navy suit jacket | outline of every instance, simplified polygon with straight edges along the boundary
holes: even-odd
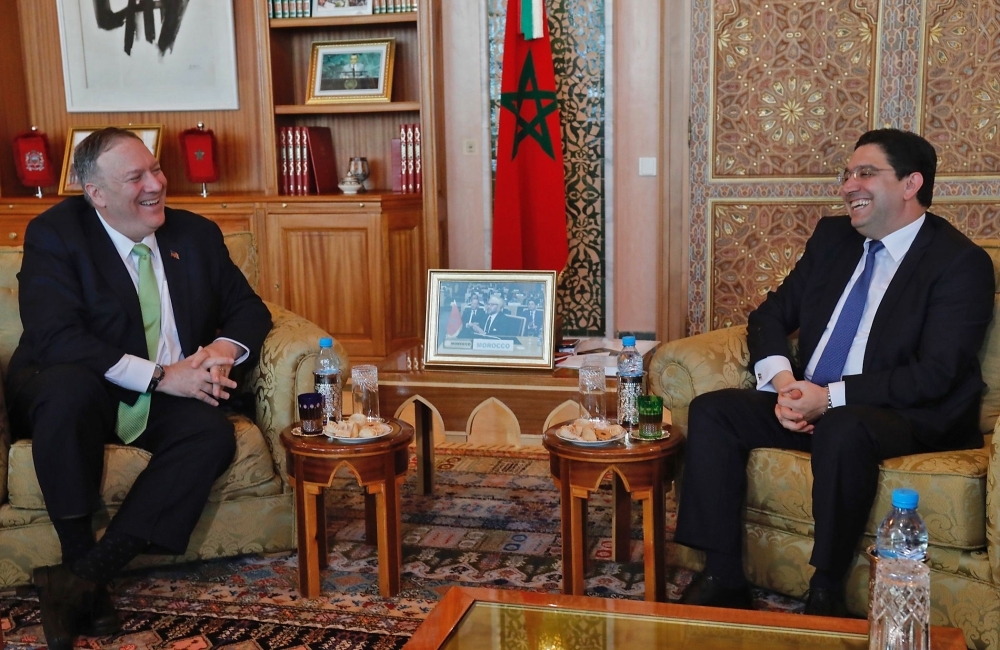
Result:
[[[58,364],[79,364],[101,376],[127,353],[148,359],[137,292],[125,266],[93,208],[80,196],[61,202],[30,221],[26,232],[22,265],[18,275],[20,318],[25,329],[10,362],[9,378],[30,367],[44,368]],[[252,366],[271,327],[270,313],[230,257],[218,225],[191,212],[166,208],[166,222],[155,232],[168,285],[182,351],[187,358],[219,336],[239,341],[251,351],[243,365]],[[139,394],[108,383],[109,389],[117,400],[133,404]]]
[[[977,425],[983,384],[978,356],[993,311],[994,269],[988,254],[939,216],[929,213],[888,287],[872,322],[861,374],[844,376],[847,405],[864,405],[892,409],[913,424],[915,437],[931,449],[978,448],[984,441]],[[793,367],[798,379],[815,350],[836,305],[863,252],[864,237],[851,226],[848,216],[821,218],[802,257],[779,288],[771,293],[748,318],[748,341],[751,365],[770,355],[791,356],[787,337],[798,330],[799,356]]]

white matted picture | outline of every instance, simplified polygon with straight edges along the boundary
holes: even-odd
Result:
[[[394,38],[381,38],[344,41],[320,42],[313,43],[306,103],[315,104],[350,102],[389,102],[391,97],[395,42]]]
[[[554,339],[555,273],[534,271],[459,271],[429,270],[428,277],[427,328],[425,336],[424,361],[427,365],[444,365],[551,368],[553,364]]]
[[[369,15],[373,13],[373,0],[311,0],[312,4],[311,11],[313,17],[353,16],[354,15]]]
[[[159,0],[155,2],[131,2],[104,0],[57,0],[67,112],[113,112],[239,109],[233,0],[190,1],[186,0]]]
[[[58,191],[59,195],[83,194],[83,189],[79,182],[73,163],[75,149],[87,136],[102,127],[89,127],[81,128],[71,127],[67,136],[65,153]],[[140,137],[155,158],[159,159],[162,129],[162,125],[127,125],[118,127],[133,132]]]

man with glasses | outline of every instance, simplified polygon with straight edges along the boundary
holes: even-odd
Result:
[[[701,395],[692,402],[675,541],[706,552],[705,569],[684,593],[681,603],[750,608],[752,601],[742,562],[742,512],[746,488],[746,464],[752,448],[773,447],[812,452],[814,545],[810,562],[815,568],[806,602],[807,614],[845,616],[844,582],[875,498],[880,461],[888,458],[938,450],[979,448],[984,442],[978,427],[980,399],[984,385],[977,356],[993,312],[994,276],[990,257],[945,220],[927,211],[931,204],[937,156],[931,144],[917,134],[883,128],[863,134],[838,180],[847,215],[821,219],[795,268],[748,318],[748,346],[757,389],[727,389]],[[790,353],[788,337],[798,332],[798,358]]]

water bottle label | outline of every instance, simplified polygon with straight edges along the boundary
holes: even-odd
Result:
[[[619,376],[618,381],[618,423],[624,427],[637,427],[639,422],[638,413],[638,403],[637,399],[642,393],[642,376],[628,377]]]
[[[325,421],[332,422],[340,421],[342,412],[340,372],[337,373],[325,374],[314,373],[314,391],[323,395],[324,401],[323,405]]]

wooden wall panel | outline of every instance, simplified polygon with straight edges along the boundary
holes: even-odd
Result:
[[[387,239],[386,275],[389,312],[388,317],[388,335],[390,340],[395,342],[394,347],[406,340],[417,341],[423,337],[422,325],[426,294],[424,289],[425,279],[421,274],[414,273],[413,269],[422,268],[423,248],[421,234],[421,215],[418,211],[406,214],[393,215],[389,220]]]

